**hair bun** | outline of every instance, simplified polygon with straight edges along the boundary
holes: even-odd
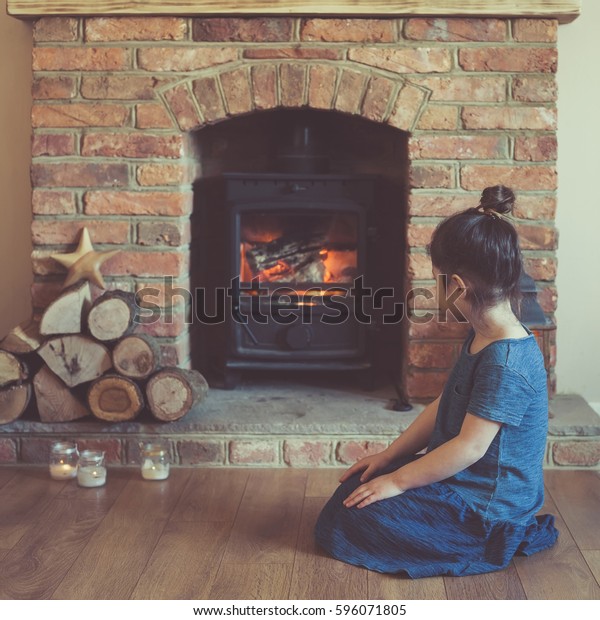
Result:
[[[489,209],[502,214],[510,214],[513,208],[515,200],[515,195],[511,189],[503,185],[495,185],[497,186],[488,187],[483,190],[480,201],[480,207],[485,210]]]

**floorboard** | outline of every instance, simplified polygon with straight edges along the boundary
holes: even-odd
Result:
[[[600,550],[600,473],[591,471],[561,471],[551,470],[546,472],[545,478],[547,488],[577,545],[580,549],[593,550]]]
[[[210,592],[210,600],[287,600],[289,591],[292,568],[291,564],[278,564],[264,563],[228,564],[222,563]]]
[[[325,498],[306,498],[304,504],[297,550],[292,577],[292,582],[289,597],[295,600],[329,600],[364,599],[368,598],[367,587],[367,570],[344,563],[334,559],[317,547],[313,534],[315,522],[322,507],[325,502]]]
[[[54,499],[45,511],[43,516],[19,541],[0,562],[0,599],[46,599],[50,597],[79,555],[106,513],[106,508],[89,501],[78,501]]]
[[[399,601],[408,600],[445,600],[447,597],[443,577],[437,577],[417,579],[413,579],[402,577],[395,575],[383,574],[372,571],[368,573],[368,598],[371,600],[395,600]]]
[[[111,512],[121,516],[127,514],[134,517],[145,516],[158,520],[165,520],[170,517],[181,496],[191,474],[190,469],[178,469],[174,468],[166,481],[143,480],[137,470],[130,471],[126,488],[119,495]]]
[[[334,492],[339,484],[339,478],[345,470],[338,468],[328,468],[324,469],[318,469],[308,470],[305,497],[330,497]]]
[[[89,488],[79,487],[75,479],[65,484],[56,497],[63,500],[86,501],[108,509],[112,506],[130,480],[137,477],[135,473],[129,469],[110,469],[108,475],[109,477],[107,483],[103,487]]]
[[[194,521],[215,522],[219,521],[232,523],[235,519],[246,485],[250,471],[241,469],[203,469],[192,471],[181,497],[176,506],[171,516],[171,521]]]
[[[52,499],[58,495],[68,482],[59,482],[50,480],[47,469],[37,468],[23,468],[6,483],[0,490],[0,548],[12,548],[44,513]]]
[[[175,521],[167,524],[132,594],[132,599],[192,600],[209,598],[209,594],[223,555],[231,527],[227,522],[210,523],[206,522],[189,522]]]
[[[512,562],[505,570],[465,577],[444,577],[448,600],[525,600],[526,596],[515,566]]]
[[[129,599],[165,528],[166,521],[141,516],[126,515],[108,514],[54,592],[52,598],[57,599],[97,600],[102,599]]]
[[[589,471],[545,471],[547,488],[544,512],[554,513],[560,534],[556,546],[529,557],[517,556],[507,570],[462,578],[440,577],[413,580],[393,575],[384,575],[335,560],[316,546],[313,533],[318,514],[337,486],[342,469],[174,469],[166,482],[143,481],[137,469],[112,469],[106,486],[96,489],[81,489],[75,481],[59,482],[50,480],[46,468],[16,468],[0,468],[0,599],[52,599],[281,600],[397,600],[476,599],[600,600],[600,554],[598,518],[600,511],[600,475]]]
[[[306,479],[306,472],[292,469],[277,469],[275,470],[255,470],[250,474],[225,553],[222,563],[243,564],[292,564],[295,553],[301,511],[304,498]]]
[[[0,489],[14,477],[18,473],[19,469],[15,467],[0,467]]]
[[[591,571],[595,578],[597,583],[600,585],[600,550],[582,550],[582,554],[586,561]]]
[[[551,497],[546,492],[546,501],[541,513],[550,513],[555,515],[555,525],[559,531],[558,541],[553,547],[530,556],[516,556],[513,560],[526,595],[529,600],[595,600],[600,598],[600,589],[598,585]]]
[[[140,478],[138,471],[130,473],[131,478],[92,537],[54,593],[52,598],[63,599],[128,599],[135,588],[162,534],[168,519],[181,494],[190,474],[189,470],[175,470],[167,481],[147,481]]]

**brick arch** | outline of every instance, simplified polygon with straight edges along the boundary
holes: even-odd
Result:
[[[201,72],[159,90],[159,96],[181,131],[189,131],[233,117],[253,112],[282,108],[307,108],[336,111],[359,116],[373,122],[383,123],[404,131],[412,131],[428,103],[431,92],[406,80],[402,76],[387,72],[374,73],[371,67],[352,62],[280,61],[276,63],[253,62],[243,63],[230,63]]]

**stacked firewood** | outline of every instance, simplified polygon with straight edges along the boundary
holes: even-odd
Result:
[[[65,290],[45,311],[39,321],[33,320],[14,328],[0,344],[0,424],[12,422],[24,413],[35,395],[37,413],[41,422],[62,422],[75,420],[90,415],[107,422],[133,421],[143,410],[148,410],[155,419],[168,422],[180,419],[204,399],[208,391],[208,384],[200,372],[173,367],[162,367],[160,349],[157,342],[150,336],[136,332],[136,306],[134,294],[122,291],[106,291],[92,303],[89,282],[81,282]]]

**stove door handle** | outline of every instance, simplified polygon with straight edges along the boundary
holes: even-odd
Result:
[[[303,191],[307,191],[309,188],[306,186],[301,185],[298,183],[292,183],[286,187],[288,193],[298,193]]]
[[[253,333],[248,324],[241,319],[241,315],[239,311],[239,306],[235,306],[233,309],[234,316],[242,327],[246,332],[252,341],[254,345],[258,345],[259,341],[258,340]]]
[[[242,326],[245,330],[252,341],[254,345],[258,345],[259,343],[258,339],[255,336],[250,328],[247,323],[242,323]]]

